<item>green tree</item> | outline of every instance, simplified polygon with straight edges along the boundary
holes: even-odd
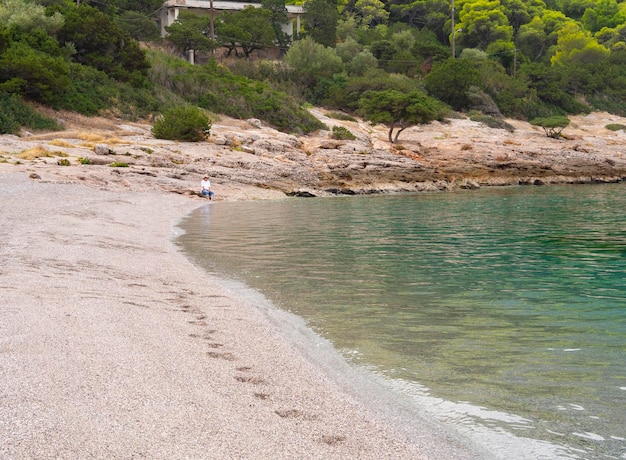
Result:
[[[570,121],[567,117],[558,115],[554,115],[549,117],[539,117],[531,120],[529,124],[542,127],[545,132],[547,137],[553,138],[557,138],[561,137],[563,129],[569,125]]]
[[[218,42],[229,50],[228,55],[230,56],[234,50],[236,56],[240,56],[238,50],[240,47],[244,56],[248,57],[253,51],[262,49],[273,46],[276,39],[275,32],[272,23],[272,12],[266,9],[251,7],[247,7],[242,10],[230,13],[225,13],[220,16],[215,23],[216,34]]]
[[[168,34],[166,38],[168,42],[172,43],[180,54],[184,56],[191,50],[198,51],[208,51],[214,49],[217,44],[211,39],[210,32],[210,16],[202,16],[189,12],[181,11],[176,21],[166,28]]]
[[[583,24],[586,30],[594,33],[600,30],[604,27],[614,28],[626,22],[626,9],[623,3],[619,4],[614,0],[596,0],[593,5],[587,8],[581,18]]]
[[[484,50],[491,43],[497,40],[511,41],[513,34],[513,28],[509,25],[508,20],[501,8],[499,0],[478,0],[471,3],[465,3],[459,14],[460,21],[457,28],[462,30],[461,34],[457,34],[458,41],[465,46],[477,48]]]
[[[45,7],[25,0],[4,0],[0,2],[0,23],[8,27],[13,25],[18,26],[22,31],[29,32],[38,29],[44,30],[47,34],[54,34],[60,30],[64,23],[62,15],[57,12],[51,15],[46,15]]]
[[[390,143],[396,143],[401,132],[407,128],[419,124],[425,124],[442,117],[443,113],[442,109],[437,101],[420,92],[416,91],[407,94],[394,90],[370,91],[363,94],[359,102],[359,114],[368,120],[376,124],[380,123],[385,125],[389,128],[388,137]],[[394,137],[393,130],[397,130]]]
[[[486,52],[492,59],[496,60],[502,64],[502,66],[509,70],[513,74],[517,70],[513,67],[517,65],[516,61],[515,63],[517,50],[513,42],[501,41],[499,40],[491,43],[487,48]]]
[[[361,52],[362,46],[353,38],[349,37],[335,46],[335,51],[337,55],[341,58],[344,63],[350,62],[355,56]]]
[[[391,40],[379,40],[372,43],[370,47],[370,50],[373,55],[378,61],[381,67],[382,68],[388,71],[393,71],[393,62],[395,51],[396,51]]]
[[[117,7],[119,11],[132,11],[139,12],[144,14],[144,16],[149,15],[153,15],[162,8],[163,4],[163,0],[108,0],[108,3]]]
[[[290,48],[285,57],[285,61],[289,66],[294,79],[301,85],[306,88],[312,89],[320,78],[329,78],[341,71],[343,67],[341,58],[335,53],[333,49],[326,47],[314,41],[312,37],[308,36],[303,39],[295,42]]]
[[[502,9],[506,16],[507,16],[508,22],[513,28],[516,33],[519,30],[520,26],[527,23],[531,20],[531,16],[529,12],[526,3],[521,0],[501,0]]]
[[[303,21],[305,29],[306,35],[311,37],[314,41],[325,46],[332,47],[336,45],[337,38],[336,34],[339,15],[337,8],[336,3],[331,0],[307,0],[304,4],[305,12],[303,16]]]
[[[370,51],[365,50],[358,53],[346,66],[349,74],[352,76],[362,76],[366,74],[370,69],[374,69],[378,67],[378,60],[374,57]]]
[[[389,16],[389,14],[385,9],[385,4],[379,0],[357,0],[354,7],[354,13],[357,24],[360,27],[370,28],[380,24],[386,24]]]
[[[269,10],[272,13],[271,20],[272,25],[278,45],[281,49],[286,50],[291,42],[291,39],[290,35],[283,31],[283,25],[289,23],[289,21],[285,4],[285,0],[261,0],[262,8]]]
[[[571,62],[576,62],[582,64],[598,64],[608,56],[610,51],[601,45],[587,32],[574,25],[568,25],[559,31],[559,38],[557,44],[556,53],[552,56],[551,61],[552,65],[562,65]]]
[[[568,17],[576,20],[580,20],[587,9],[593,7],[596,1],[597,0],[558,0],[556,9],[564,14]]]
[[[467,59],[453,59],[451,58],[446,61],[435,64],[430,72],[425,78],[425,85],[430,94],[434,96],[448,104],[456,110],[461,110],[470,106],[470,101],[468,97],[468,91],[471,86],[480,86],[480,78],[479,73],[473,62]]]
[[[409,25],[422,31],[427,30],[433,32],[440,42],[449,44],[447,34],[444,30],[444,26],[450,17],[450,0],[414,0],[416,1],[405,3],[394,3],[390,5],[392,16],[405,20]]]
[[[125,32],[135,40],[146,41],[156,41],[160,39],[161,32],[154,21],[142,13],[137,11],[124,11],[116,20],[117,25]]]
[[[33,49],[23,42],[13,42],[0,57],[0,90],[20,95],[28,99],[51,105],[57,105],[66,87],[70,84],[69,75],[69,63],[61,57],[54,57]]]
[[[547,47],[555,45],[558,39],[558,32],[564,27],[569,24],[577,24],[572,20],[559,11],[545,10],[541,17],[541,19],[547,39]]]
[[[524,56],[533,61],[539,60],[544,54],[548,48],[547,37],[544,24],[540,17],[536,16],[528,23],[520,26],[516,40],[516,46]]]
[[[59,34],[59,42],[72,42],[76,50],[74,58],[78,63],[91,66],[106,73],[111,77],[120,81],[132,82],[137,85],[144,85],[149,65],[143,51],[139,48],[139,44],[123,31],[107,16],[95,8],[85,5],[77,7],[69,7],[64,11],[65,23]]]

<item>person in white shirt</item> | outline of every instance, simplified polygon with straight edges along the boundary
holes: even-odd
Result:
[[[211,201],[215,193],[211,190],[211,184],[208,176],[204,176],[203,180],[201,182],[201,194],[206,197],[208,197]]]

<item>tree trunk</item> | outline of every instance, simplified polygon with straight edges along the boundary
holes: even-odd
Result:
[[[406,129],[407,126],[403,126],[397,131],[394,138],[394,142],[392,143],[397,143],[398,139],[399,136],[402,131]]]
[[[392,136],[394,128],[392,125],[389,129],[388,136],[389,141],[392,145],[394,142],[393,138]]]

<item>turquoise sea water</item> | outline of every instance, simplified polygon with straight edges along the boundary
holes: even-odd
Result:
[[[211,203],[198,209],[180,225],[187,232],[178,240],[186,254],[210,272],[241,281],[263,294],[277,306],[303,316],[314,331],[330,340],[348,361],[384,378],[392,389],[412,401],[427,416],[452,427],[504,458],[626,458],[626,185],[616,184],[599,186],[527,187],[416,195],[283,200],[268,202]]]

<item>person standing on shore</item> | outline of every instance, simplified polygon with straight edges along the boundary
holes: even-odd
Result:
[[[211,184],[208,176],[204,175],[203,179],[201,182],[201,194],[206,197],[208,197],[211,201],[215,193],[211,190]]]

